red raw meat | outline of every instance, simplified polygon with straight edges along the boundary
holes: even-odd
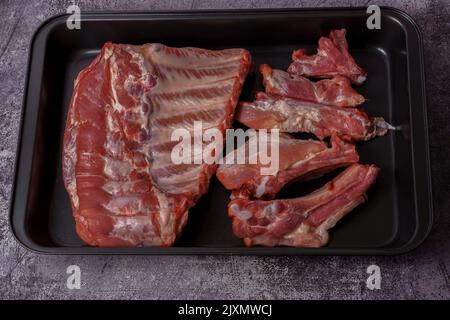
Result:
[[[378,173],[378,168],[372,165],[353,164],[325,186],[308,195],[294,199],[265,201],[265,200],[234,199],[229,204],[229,215],[233,220],[233,231],[239,238],[243,238],[247,246],[257,245],[272,246],[280,245],[302,247],[319,247],[325,245],[329,238],[328,230],[333,227],[340,219],[357,206],[367,200],[365,193],[374,182]]]
[[[289,135],[285,134],[280,134],[279,141],[279,166],[278,172],[274,175],[262,175],[260,170],[263,165],[258,161],[252,161],[256,164],[250,164],[249,159],[255,159],[259,160],[258,154],[250,154],[248,145],[252,142],[251,138],[242,148],[247,148],[246,157],[246,164],[223,164],[219,166],[216,175],[222,184],[229,190],[233,190],[232,199],[239,198],[256,198],[273,199],[283,186],[294,181],[311,179],[320,176],[337,168],[349,165],[357,162],[359,158],[354,145],[344,142],[334,135],[331,140],[332,145],[329,149],[324,142],[312,140],[303,140],[295,139]],[[254,136],[252,140],[258,140]],[[267,144],[270,145],[270,139]]]
[[[273,69],[267,64],[260,65],[260,71],[262,75],[266,93],[279,95],[322,104],[341,107],[355,107],[361,104],[365,101],[364,97],[355,91],[347,78],[338,75],[331,79],[325,79],[317,82],[313,82],[303,76],[293,75],[281,70]]]
[[[89,245],[110,247],[125,246],[167,246],[172,245],[186,223],[188,210],[207,189],[211,175],[215,173],[216,165],[200,164],[172,164],[170,156],[172,148],[177,142],[171,142],[171,134],[174,129],[183,128],[193,132],[193,121],[202,120],[204,128],[217,128],[223,131],[230,127],[235,107],[251,61],[250,53],[243,49],[230,49],[215,51],[196,48],[173,48],[158,44],[147,44],[140,46],[106,43],[94,61],[77,76],[69,109],[64,138],[63,161],[63,173],[65,185],[70,197],[78,235]]]
[[[327,78],[339,75],[346,77],[354,83],[360,85],[366,80],[367,76],[366,72],[358,65],[348,51],[348,44],[345,37],[346,31],[345,29],[331,31],[329,38],[325,37],[320,37],[317,54],[313,55],[307,55],[304,49],[300,49],[293,52],[292,57],[293,61],[287,70],[291,74],[314,77],[322,77]]]
[[[245,125],[251,128],[258,129],[279,129],[283,132],[307,132],[315,134],[320,139],[330,136],[334,133],[338,134],[341,138],[350,141],[355,141],[368,140],[376,136],[384,135],[390,127],[381,117],[370,118],[363,112],[355,108],[338,108],[295,99],[266,94],[258,91],[255,102],[241,102],[236,113],[236,120]]]

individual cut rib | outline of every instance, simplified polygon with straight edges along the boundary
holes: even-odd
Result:
[[[261,168],[268,166],[261,163],[259,155],[261,149],[256,150],[254,153],[250,154],[249,144],[254,143],[254,140],[259,140],[256,136],[248,140],[246,144],[239,148],[245,148],[247,161],[243,164],[221,164],[217,170],[216,175],[221,183],[229,190],[233,190],[232,199],[239,198],[254,198],[273,199],[278,192],[286,185],[294,181],[305,180],[318,177],[339,167],[347,166],[358,161],[359,157],[354,145],[345,142],[341,140],[334,134],[331,140],[331,147],[328,147],[324,142],[312,140],[304,140],[296,139],[287,134],[281,134],[278,139],[279,151],[278,171],[272,175],[262,175]],[[271,140],[269,139],[266,145],[270,145]]]
[[[283,200],[272,200],[268,201],[262,200],[233,199],[229,204],[229,215],[233,220],[233,230],[236,236],[243,239],[247,246],[257,245],[270,246],[320,247],[326,244],[329,238],[328,230],[333,227],[343,217],[357,206],[367,200],[365,193],[374,182],[378,173],[378,168],[372,165],[353,164],[334,179],[321,188],[310,194],[299,198]]]
[[[329,37],[320,37],[317,54],[313,55],[307,55],[304,49],[300,49],[293,52],[292,57],[293,61],[287,70],[291,74],[300,75],[310,77],[316,77],[327,78],[339,75],[346,77],[354,83],[360,85],[366,80],[367,76],[366,72],[358,65],[348,51],[348,44],[345,37],[346,31],[345,29],[331,31]]]
[[[236,113],[236,120],[245,125],[251,128],[258,129],[278,129],[283,132],[306,132],[315,134],[320,139],[330,136],[334,133],[338,134],[342,139],[349,141],[357,141],[368,140],[376,136],[384,135],[389,127],[382,117],[370,118],[363,112],[355,108],[338,108],[305,101],[258,92],[254,102],[241,102]]]
[[[312,102],[334,106],[343,107],[356,107],[365,101],[364,97],[358,93],[352,88],[348,79],[342,76],[337,75],[330,79],[321,80],[317,82],[313,82],[303,76],[293,75],[281,70],[273,69],[268,64],[261,64],[260,71],[263,77],[263,81],[266,93],[289,97]]]
[[[222,131],[230,127],[235,107],[250,64],[250,54],[245,49],[230,49],[215,51],[196,48],[173,48],[158,44],[147,44],[140,46],[106,43],[100,53],[88,67],[81,71],[76,80],[67,118],[63,150],[63,173],[65,185],[70,197],[78,235],[89,245],[110,247],[125,246],[167,246],[172,245],[186,223],[188,210],[207,189],[210,178],[215,171],[217,165],[199,164],[174,164],[170,157],[172,148],[177,142],[170,141],[173,130],[183,128],[194,134],[193,129],[194,121],[203,121],[203,128],[216,128]]]

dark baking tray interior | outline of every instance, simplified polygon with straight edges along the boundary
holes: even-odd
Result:
[[[411,37],[420,44],[418,32],[409,18],[399,11],[385,8],[382,15],[382,30],[368,30],[365,24],[367,16],[364,9],[340,10],[312,10],[170,13],[86,14],[82,16],[81,30],[68,30],[64,16],[53,18],[40,28],[33,39],[27,91],[24,108],[23,123],[12,215],[13,230],[19,240],[28,247],[41,252],[60,253],[232,253],[284,254],[366,254],[403,252],[419,244],[427,234],[432,222],[429,183],[429,167],[423,92],[423,74],[420,48],[411,48]],[[319,38],[334,28],[347,28],[347,37],[352,55],[368,71],[368,81],[358,89],[368,100],[363,106],[369,115],[380,116],[403,129],[358,145],[362,163],[372,163],[382,168],[377,182],[368,192],[369,201],[354,210],[331,230],[331,238],[327,247],[318,249],[276,248],[244,248],[242,242],[232,234],[231,224],[226,211],[229,194],[213,177],[209,191],[190,212],[188,223],[181,237],[174,248],[149,248],[107,249],[86,247],[76,235],[68,196],[64,188],[61,173],[61,148],[67,109],[72,92],[74,78],[95,56],[105,41],[135,44],[158,42],[177,47],[192,46],[214,49],[242,47],[251,51],[255,67],[245,82],[241,100],[252,100],[255,91],[262,89],[261,80],[256,68],[260,63],[267,63],[275,68],[287,69],[293,49],[306,48],[314,52]],[[311,182],[294,184],[282,190],[280,197],[288,198],[302,195],[322,185],[333,176],[336,172]],[[419,94],[419,101],[411,101],[411,94]],[[421,193],[416,187],[422,181]],[[411,59],[419,59],[415,67]],[[420,78],[412,82],[411,77]]]

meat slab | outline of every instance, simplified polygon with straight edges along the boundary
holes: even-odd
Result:
[[[325,245],[329,238],[328,229],[332,228],[340,219],[357,206],[367,200],[365,193],[374,182],[378,173],[378,168],[372,165],[353,164],[334,179],[321,188],[310,194],[299,198],[282,200],[260,200],[234,199],[229,204],[229,215],[233,220],[233,231],[238,237],[243,238],[247,246],[257,245],[272,246],[280,245],[302,247],[319,247]]]
[[[358,161],[359,157],[354,145],[345,142],[339,139],[338,135],[333,135],[330,148],[324,142],[312,140],[304,140],[296,139],[287,134],[281,134],[279,138],[279,161],[278,172],[273,175],[262,175],[260,170],[262,166],[260,161],[252,161],[247,160],[245,164],[221,164],[217,170],[216,175],[221,183],[229,190],[233,190],[231,199],[242,198],[254,198],[273,199],[278,192],[286,185],[294,181],[305,180],[318,177],[339,167],[347,166]],[[246,153],[247,159],[255,158],[259,159],[258,155],[250,154],[250,148],[246,147]],[[241,149],[252,142],[251,138]]]
[[[183,128],[193,132],[193,121],[203,121],[203,128],[217,128],[223,131],[230,127],[235,107],[251,61],[249,52],[243,49],[230,49],[215,51],[196,48],[173,48],[158,44],[148,44],[140,46],[106,43],[100,53],[88,67],[81,71],[76,80],[67,118],[63,150],[63,173],[65,185],[70,197],[78,235],[89,245],[110,247],[125,246],[168,246],[173,244],[186,222],[189,209],[208,188],[210,178],[214,173],[217,166],[205,164],[172,164],[170,156],[172,148],[176,142],[171,142],[171,134],[174,129]]]
[[[360,85],[366,80],[367,76],[366,72],[358,65],[348,51],[348,44],[345,37],[346,31],[345,29],[331,31],[329,37],[320,37],[317,54],[308,56],[302,48],[293,52],[292,57],[293,61],[287,70],[291,74],[300,75],[310,77],[330,78],[339,75],[346,77],[354,83]]]
[[[258,129],[278,129],[283,132],[305,132],[312,133],[321,139],[330,136],[335,133],[347,141],[361,141],[368,140],[376,136],[384,135],[390,127],[383,119],[378,117],[370,118],[363,112],[355,108],[338,108],[305,101],[258,92],[254,102],[241,102],[237,111],[236,118],[239,122],[251,128]]]
[[[321,80],[317,82],[313,82],[303,76],[293,75],[281,70],[273,69],[268,64],[261,64],[260,71],[263,77],[263,81],[266,93],[289,97],[312,102],[328,105],[342,107],[355,107],[361,104],[365,101],[364,97],[354,90],[351,85],[349,80],[345,77],[337,75],[330,79]]]

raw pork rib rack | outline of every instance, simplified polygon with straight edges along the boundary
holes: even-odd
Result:
[[[360,84],[366,80],[366,74],[349,53],[344,29],[331,31],[329,38],[320,37],[317,55],[307,56],[304,50],[295,50],[292,56],[293,60],[287,72],[275,69],[265,64],[259,66],[266,92],[257,92],[254,102],[240,102],[235,119],[250,128],[259,129],[278,129],[282,132],[302,132],[311,133],[321,140],[331,136],[331,146],[327,147],[323,141],[299,140],[285,134],[280,135],[279,152],[279,171],[273,176],[263,176],[260,172],[261,165],[221,165],[216,174],[218,178],[226,188],[232,190],[231,200],[228,206],[228,213],[232,220],[233,232],[247,245],[313,247],[325,246],[329,239],[328,230],[349,212],[367,200],[365,193],[375,181],[379,170],[376,166],[357,164],[359,158],[354,145],[348,142],[368,140],[386,133],[391,127],[381,117],[369,118],[366,113],[356,108],[365,101],[364,97],[351,87],[351,83]],[[294,181],[313,179],[337,168],[350,166],[321,188],[305,196],[292,199],[273,200],[278,192],[286,185]],[[328,78],[314,82],[305,77]]]
[[[70,105],[64,137],[63,160],[63,173],[65,185],[70,197],[78,235],[90,246],[168,246],[173,244],[187,220],[188,210],[207,189],[211,175],[215,172],[216,166],[205,164],[171,164],[170,154],[175,143],[170,141],[172,130],[182,127],[192,132],[194,121],[203,121],[203,128],[217,128],[223,131],[230,126],[237,101],[251,62],[250,53],[243,49],[230,49],[215,51],[193,48],[170,48],[157,43],[138,46],[106,43],[94,61],[78,75]]]

